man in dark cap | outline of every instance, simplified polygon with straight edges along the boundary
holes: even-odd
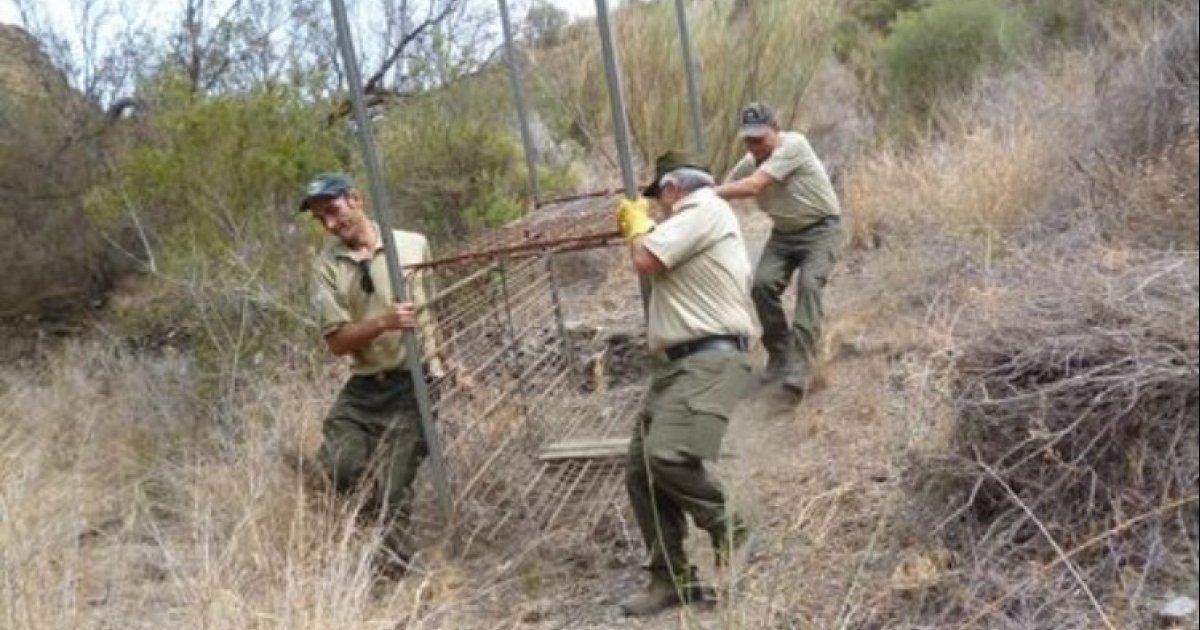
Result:
[[[682,153],[670,152],[657,160],[655,180],[642,194],[656,200],[665,219],[657,225],[650,216],[648,199],[624,200],[618,208],[618,226],[628,242],[636,272],[648,278],[651,287],[647,334],[649,351],[658,358],[652,381],[630,443],[627,459],[626,485],[643,540],[649,553],[650,580],[646,590],[621,604],[626,615],[644,616],[675,606],[712,599],[712,590],[700,584],[682,546],[687,532],[686,515],[709,534],[720,559],[745,541],[746,527],[727,504],[723,488],[705,469],[704,463],[716,459],[734,407],[749,385],[751,369],[745,352],[750,339],[757,334],[749,298],[751,269],[736,217],[727,203],[714,193],[712,174]]]
[[[385,531],[381,566],[389,575],[403,574],[414,550],[407,530],[416,471],[427,453],[412,378],[407,368],[403,332],[418,329],[428,358],[432,356],[434,340],[431,317],[427,310],[418,315],[416,306],[433,293],[420,273],[406,284],[411,295],[399,300],[393,298],[379,226],[366,215],[363,196],[346,176],[339,174],[319,174],[307,185],[300,207],[319,221],[329,235],[314,264],[314,303],[325,344],[334,355],[351,357],[352,377],[345,383],[323,425],[324,440],[319,455],[339,493],[365,491],[374,514],[380,519]],[[419,233],[393,230],[400,265],[427,262],[431,257],[427,239]],[[431,358],[429,368],[435,374],[441,371],[437,361]]]
[[[765,105],[754,103],[742,110],[740,134],[747,152],[716,191],[724,199],[754,198],[758,206],[772,218],[773,229],[755,268],[752,296],[763,329],[762,342],[769,355],[764,377],[766,381],[782,378],[784,386],[802,396],[807,386],[811,364],[817,355],[823,314],[821,294],[838,255],[843,239],[839,203],[826,171],[803,134],[796,132],[781,132],[775,113]],[[790,329],[780,299],[795,272],[797,276],[797,291],[794,317]]]

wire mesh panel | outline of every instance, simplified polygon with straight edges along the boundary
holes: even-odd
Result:
[[[503,255],[453,257],[420,270],[436,287],[427,307],[436,323],[436,358],[445,364],[446,374],[432,381],[431,396],[450,478],[454,510],[454,536],[465,551],[479,544],[520,544],[553,534],[566,536],[604,534],[604,522],[622,509],[623,445],[643,395],[641,383],[612,388],[596,385],[595,330],[569,330],[569,322],[588,318],[591,313],[567,313],[568,308],[596,307],[589,300],[563,299],[556,276],[558,253],[524,250],[520,259]],[[639,318],[635,300],[619,306]],[[424,508],[417,513],[429,515],[434,510]]]

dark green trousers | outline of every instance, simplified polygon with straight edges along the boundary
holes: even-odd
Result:
[[[335,488],[341,493],[367,492],[365,506],[374,514],[384,519],[389,530],[384,543],[396,553],[412,553],[406,531],[413,498],[412,486],[418,468],[428,452],[421,428],[418,407],[409,372],[396,371],[383,378],[372,376],[355,376],[349,379],[339,394],[323,425],[324,440],[319,455]]]
[[[708,532],[715,544],[728,539],[739,521],[727,504],[723,489],[704,467],[704,460],[716,460],[734,406],[751,383],[751,365],[743,352],[715,351],[699,353],[656,367],[647,397],[633,432],[627,456],[626,485],[641,534],[650,556],[649,565],[652,572],[669,579],[688,581],[692,571],[682,545],[687,533],[686,515],[690,515],[696,526]]]
[[[751,294],[763,329],[762,342],[769,355],[772,364],[805,371],[816,356],[821,335],[822,305],[822,292],[839,253],[843,239],[843,231],[838,220],[828,220],[795,233],[772,231],[756,266]],[[797,279],[796,303],[791,327],[783,310],[781,297],[791,280],[794,273]]]

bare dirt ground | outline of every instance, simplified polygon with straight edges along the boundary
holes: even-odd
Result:
[[[918,430],[902,410],[901,397],[908,366],[897,335],[906,328],[894,318],[887,327],[864,328],[879,283],[862,251],[840,265],[827,290],[827,356],[817,370],[814,391],[800,403],[777,386],[758,387],[744,399],[726,437],[732,456],[717,465],[732,498],[756,527],[755,551],[748,564],[716,572],[705,536],[694,529],[688,545],[702,575],[723,590],[722,603],[710,610],[683,609],[640,620],[621,618],[616,603],[639,589],[644,575],[628,553],[580,576],[588,596],[579,598],[581,584],[573,585],[573,598],[548,597],[535,606],[541,613],[526,618],[525,628],[733,628],[850,626],[874,595],[872,583],[891,568],[883,535],[900,494],[895,484],[897,461]],[[741,208],[741,217],[752,260],[756,259],[769,230],[769,220],[752,209]]]

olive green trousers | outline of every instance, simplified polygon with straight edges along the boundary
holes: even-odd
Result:
[[[692,570],[684,551],[683,542],[687,534],[686,516],[690,515],[696,526],[708,532],[715,546],[729,538],[740,521],[728,506],[722,485],[705,469],[704,462],[716,460],[734,407],[751,383],[751,368],[745,353],[736,351],[709,351],[697,353],[657,367],[645,402],[634,429],[627,456],[626,485],[640,531],[649,554],[649,568],[654,574],[673,579],[690,579]]]
[[[323,425],[324,440],[319,453],[335,489],[342,494],[366,492],[364,506],[369,514],[383,519],[387,528],[384,543],[392,551],[406,555],[412,552],[407,530],[413,497],[412,485],[419,467],[428,452],[420,423],[420,417],[411,379],[407,371],[397,370],[383,376],[357,375],[349,379],[340,392]]]
[[[772,231],[755,268],[751,293],[763,331],[761,340],[770,358],[769,365],[805,372],[818,353],[823,315],[822,292],[838,257],[843,239],[843,232],[838,219],[832,218],[795,233]],[[795,274],[796,278],[796,297],[794,314],[790,328],[782,304],[781,296]]]

